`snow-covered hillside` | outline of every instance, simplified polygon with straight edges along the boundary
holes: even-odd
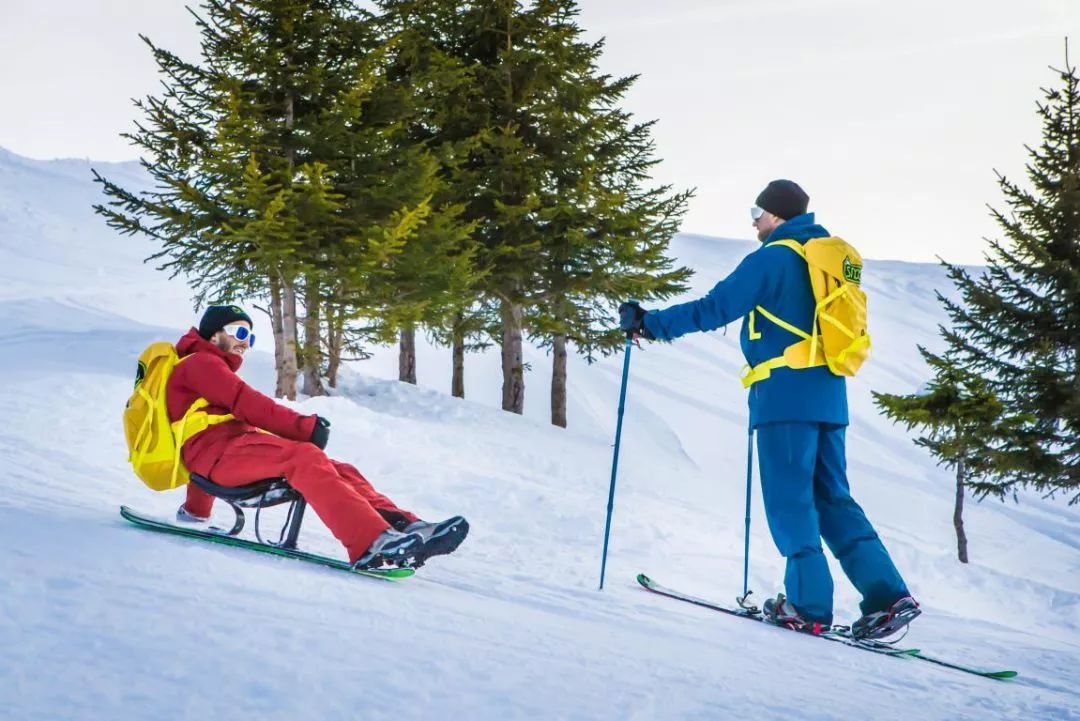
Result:
[[[569,370],[569,430],[547,424],[549,357],[529,348],[525,417],[500,412],[496,351],[467,358],[467,401],[449,398],[449,351],[424,345],[418,356],[420,387],[397,383],[393,348],[348,369],[338,395],[297,402],[295,407],[333,419],[330,454],[354,463],[384,492],[426,518],[466,514],[474,531],[456,555],[434,560],[411,580],[393,585],[277,558],[138,531],[118,517],[120,503],[161,514],[174,512],[183,492],[153,494],[129,473],[119,420],[139,352],[150,340],[175,339],[195,320],[187,288],[140,262],[151,250],[144,239],[116,237],[88,208],[99,199],[86,161],[33,162],[0,150],[0,671],[0,719],[478,719],[1080,719],[1080,513],[1063,502],[1025,496],[1017,504],[969,503],[965,514],[973,563],[958,564],[951,523],[953,480],[872,407],[870,389],[909,392],[926,378],[915,344],[935,345],[941,313],[932,292],[947,285],[938,266],[870,261],[863,278],[872,302],[873,361],[850,386],[849,468],[852,486],[925,610],[903,643],[938,655],[1021,672],[1012,682],[990,681],[907,659],[889,659],[648,595],[633,583],[638,571],[695,594],[728,602],[741,587],[746,418],[736,328],[633,351],[606,589],[596,591],[621,365],[617,355],[590,366],[575,358]],[[680,235],[672,251],[696,271],[693,293],[704,292],[754,246],[747,242]],[[770,542],[755,487],[750,586],[762,596],[780,589],[784,564]],[[242,375],[265,392],[274,385],[269,347],[248,354]],[[341,556],[335,540],[311,513],[300,542],[310,550]],[[837,574],[838,621],[853,619],[858,598]],[[137,166],[94,164],[108,175],[142,183]]]

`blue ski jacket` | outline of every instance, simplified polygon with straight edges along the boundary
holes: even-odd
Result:
[[[739,340],[747,363],[752,366],[783,354],[786,347],[800,340],[797,336],[756,313],[753,339],[748,315],[758,304],[784,321],[810,332],[814,303],[806,262],[788,247],[767,245],[774,240],[791,239],[804,243],[811,238],[828,237],[829,233],[815,222],[814,213],[807,213],[788,220],[773,231],[761,247],[744,258],[733,272],[721,281],[703,298],[647,313],[644,318],[644,326],[659,340],[672,339],[694,331],[713,331],[739,318],[744,318]],[[845,377],[835,375],[823,365],[807,369],[776,368],[770,377],[754,384],[748,391],[751,427],[770,422],[801,421],[846,425],[848,421]]]

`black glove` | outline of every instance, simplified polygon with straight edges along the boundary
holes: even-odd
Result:
[[[316,415],[316,422],[309,441],[320,449],[325,450],[329,437],[329,429],[331,424],[329,420],[320,416]]]
[[[619,307],[620,326],[623,331],[629,334],[643,337],[649,340],[654,340],[655,338],[644,325],[644,318],[647,312],[641,307],[637,301],[632,300],[622,303]]]

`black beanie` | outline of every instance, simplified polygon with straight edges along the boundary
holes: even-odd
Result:
[[[803,189],[793,181],[780,179],[770,182],[758,196],[755,205],[785,221],[807,212],[809,197]]]
[[[248,314],[238,306],[232,305],[210,305],[205,311],[199,324],[198,332],[201,337],[208,340],[217,332],[229,324],[238,321],[246,321],[249,325],[253,326],[252,320]]]

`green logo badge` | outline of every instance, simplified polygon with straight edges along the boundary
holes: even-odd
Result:
[[[138,388],[143,381],[145,377],[146,371],[146,367],[144,363],[140,361],[138,364],[136,375],[135,377],[134,388]]]
[[[845,280],[858,285],[861,281],[862,266],[851,262],[849,258],[845,257],[843,264],[843,273]]]

